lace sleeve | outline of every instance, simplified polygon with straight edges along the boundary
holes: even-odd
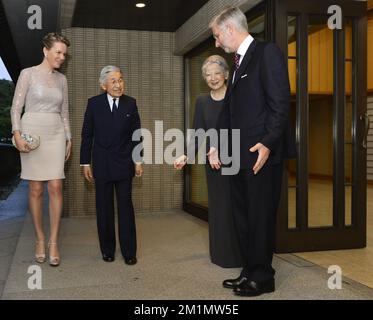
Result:
[[[68,93],[68,89],[67,80],[65,76],[63,76],[63,102],[61,112],[61,116],[64,126],[66,138],[66,140],[70,140],[71,138],[71,133],[69,119],[69,108]]]
[[[18,79],[15,90],[11,109],[10,114],[11,114],[12,132],[19,130],[21,130],[21,116],[23,108],[25,104],[25,98],[27,94],[29,88],[30,80],[30,70],[25,69],[21,71]]]

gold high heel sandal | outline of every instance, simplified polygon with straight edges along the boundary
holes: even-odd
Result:
[[[38,245],[43,244],[44,253],[39,253],[35,252],[35,261],[38,263],[44,263],[46,260],[45,248],[44,244],[44,240],[39,240],[41,241],[36,241],[36,246],[37,248],[35,249],[38,249]]]
[[[53,267],[59,266],[60,262],[60,257],[58,256],[52,256],[49,254],[49,265],[51,266],[55,266]],[[57,245],[57,243],[51,242],[48,243],[49,252],[50,252],[50,247],[53,245]]]

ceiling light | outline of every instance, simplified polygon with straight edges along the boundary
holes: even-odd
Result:
[[[137,2],[136,7],[141,8],[145,7],[146,5],[143,3],[138,3]]]

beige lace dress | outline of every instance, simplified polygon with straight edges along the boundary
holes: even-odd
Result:
[[[33,150],[28,153],[20,153],[21,157],[21,168],[22,166],[21,178],[26,180],[41,181],[45,181],[65,178],[64,171],[66,140],[71,140],[71,134],[69,122],[67,81],[65,76],[57,71],[49,72],[39,67],[41,66],[35,66],[22,70],[17,83],[11,109],[12,131],[18,130],[22,133],[26,133],[39,136],[40,138],[40,145],[37,149]],[[21,118],[23,107],[25,112]]]

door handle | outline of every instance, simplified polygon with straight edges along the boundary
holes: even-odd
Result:
[[[365,114],[364,114],[360,116],[360,120],[365,120],[365,133],[364,138],[362,143],[362,147],[365,149],[367,149],[367,139],[370,127],[370,119],[366,112]]]

